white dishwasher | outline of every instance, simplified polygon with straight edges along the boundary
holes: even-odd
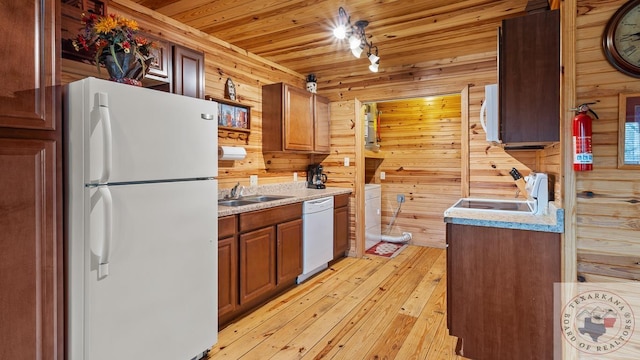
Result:
[[[303,224],[303,273],[297,279],[297,283],[301,283],[310,277],[328,267],[328,262],[333,259],[333,239],[334,197],[326,197],[303,202],[303,212],[302,216]]]

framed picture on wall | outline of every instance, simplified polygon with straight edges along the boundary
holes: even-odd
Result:
[[[250,113],[251,107],[247,105],[244,105],[227,100],[217,99],[210,96],[206,95],[204,99],[217,102],[219,107],[218,126],[220,130],[229,130],[237,132],[244,132],[248,133],[250,130]]]
[[[618,139],[618,168],[625,169],[627,168],[636,169],[640,168],[640,93],[629,94],[619,93],[619,116]]]
[[[218,125],[225,127],[236,127],[235,114],[235,107],[227,104],[219,103],[219,120]]]

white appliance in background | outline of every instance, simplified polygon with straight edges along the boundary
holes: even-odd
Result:
[[[536,215],[544,215],[548,214],[549,193],[548,176],[546,173],[539,173],[531,172],[525,179],[526,183],[525,188],[529,195],[529,200],[534,202],[534,206],[533,213]]]
[[[528,200],[496,199],[472,198],[462,198],[451,207],[445,211],[444,215],[448,217],[452,210],[462,210],[485,211],[492,212],[540,215],[548,215],[549,199],[548,175],[544,173],[537,173],[531,172],[529,176],[525,176],[526,182],[525,188],[529,195]]]
[[[332,196],[303,202],[303,213],[302,217],[303,225],[303,273],[297,277],[297,283],[301,283],[322,270],[328,268],[328,264],[333,258],[333,237],[334,199]]]
[[[377,184],[365,184],[365,250],[368,250],[381,240],[381,185]]]
[[[65,126],[67,165],[66,201],[68,282],[67,359],[72,360],[106,360],[123,359],[186,360],[202,357],[217,340],[217,141],[217,103],[93,78],[88,78],[67,85],[65,96]]]
[[[501,143],[500,137],[499,120],[499,109],[498,86],[497,84],[485,85],[485,99],[481,106],[480,115],[480,122],[486,134],[486,140],[493,144],[497,144]]]

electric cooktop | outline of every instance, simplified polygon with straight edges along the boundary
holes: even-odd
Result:
[[[517,212],[532,213],[534,209],[530,203],[526,201],[518,201],[481,199],[462,198],[452,207],[458,209],[485,210],[502,211]]]

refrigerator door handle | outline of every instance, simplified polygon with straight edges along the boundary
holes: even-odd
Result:
[[[98,278],[103,278],[109,275],[109,266],[112,244],[112,219],[113,213],[112,196],[107,186],[99,186],[98,190],[104,202],[104,229],[102,241],[102,250],[99,256],[98,274]]]
[[[105,93],[98,93],[98,102],[100,118],[103,128],[103,165],[102,174],[99,181],[103,184],[108,182],[112,167],[112,132],[110,116],[108,104],[108,95]]]

